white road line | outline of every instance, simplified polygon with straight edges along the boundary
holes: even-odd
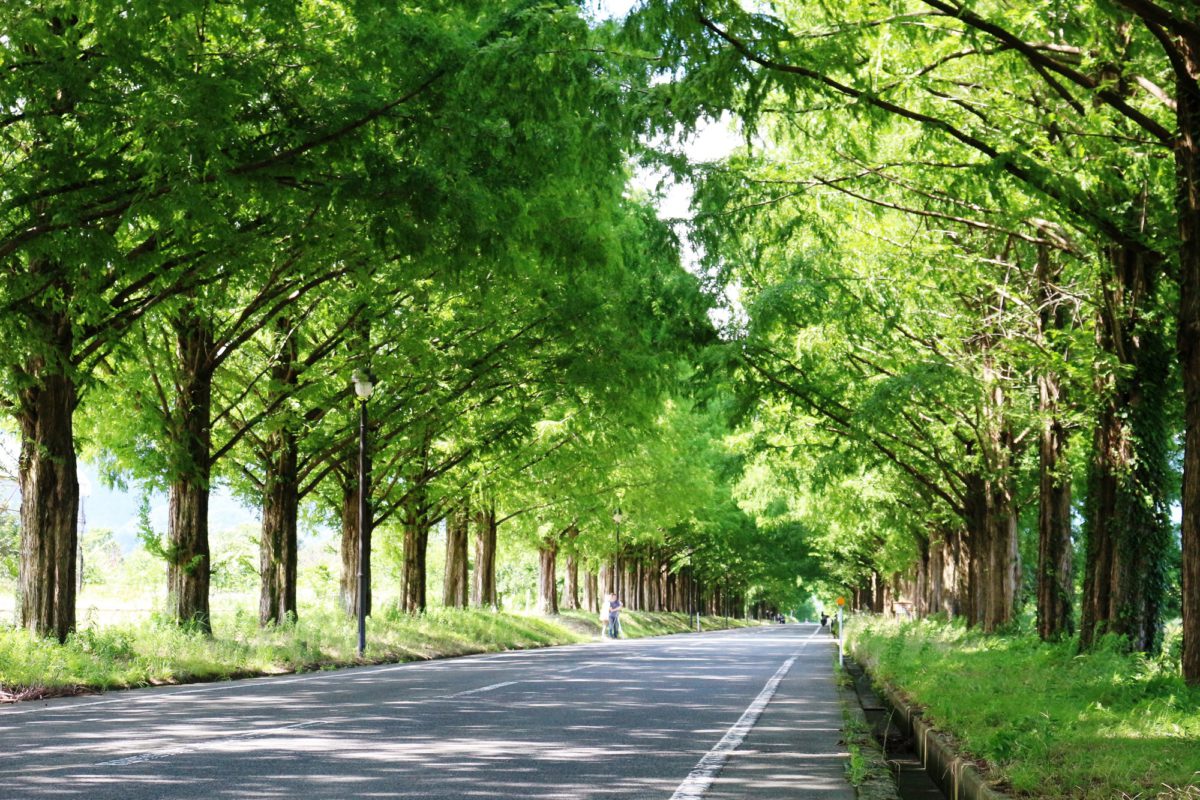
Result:
[[[730,753],[738,747],[752,728],[774,695],[780,682],[790,669],[798,657],[792,656],[780,667],[755,699],[723,737],[697,764],[673,794],[671,800],[700,800],[723,768]]]
[[[445,695],[434,699],[440,700],[451,699],[471,695],[487,692],[500,688],[517,684],[519,681],[508,681],[464,691],[449,695]]]
[[[591,668],[604,665],[607,662],[589,662],[581,665],[560,671],[559,675],[564,675]]]

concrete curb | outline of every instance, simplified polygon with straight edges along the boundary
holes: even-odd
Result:
[[[887,703],[895,712],[898,722],[913,739],[918,753],[926,770],[950,800],[1011,800],[1008,796],[992,788],[978,771],[973,763],[959,755],[948,740],[923,719],[921,712],[908,704],[892,686],[875,682]]]

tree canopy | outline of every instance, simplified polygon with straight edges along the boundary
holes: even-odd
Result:
[[[958,616],[988,632],[1031,623],[1047,640],[1076,635],[1084,648],[1113,633],[1137,650],[1157,650],[1167,621],[1182,616],[1184,675],[1200,682],[1200,105],[1200,18],[1182,1],[960,3],[955,0],[745,4],[691,0],[646,0],[622,23],[592,19],[578,2],[439,2],[408,8],[334,1],[279,3],[126,0],[62,10],[21,2],[0,25],[0,304],[0,397],[20,445],[19,613],[26,628],[64,639],[76,624],[78,456],[99,465],[106,477],[168,492],[170,520],[154,551],[166,561],[173,619],[211,630],[209,494],[221,484],[261,512],[257,568],[263,626],[298,614],[298,520],[314,517],[338,533],[341,609],[370,609],[372,529],[396,555],[401,611],[427,608],[430,540],[446,543],[442,604],[497,605],[497,561],[537,554],[541,610],[596,605],[599,593],[621,586],[634,608],[768,615],[847,593],[860,608]],[[651,167],[695,188],[689,219],[664,222],[642,188]],[[712,121],[730,121],[744,145],[719,161],[697,159],[676,144]],[[377,386],[365,407],[354,397],[352,373]]]

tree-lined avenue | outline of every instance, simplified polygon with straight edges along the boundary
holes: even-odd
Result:
[[[705,797],[772,789],[763,778],[786,775],[793,786],[811,789],[811,797],[846,798],[840,745],[840,713],[834,692],[830,640],[809,624],[567,647],[182,688],[156,689],[15,706],[0,712],[0,748],[7,798],[73,797],[112,798],[432,797],[671,797],[707,754],[740,720],[785,663],[794,658],[765,711]],[[785,734],[820,746],[779,755],[787,764],[752,763],[771,738],[802,726],[807,732]],[[805,725],[772,718],[777,713],[804,713]]]

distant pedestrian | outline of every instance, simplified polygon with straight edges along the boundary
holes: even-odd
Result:
[[[608,638],[615,639],[619,638],[620,632],[619,612],[623,605],[618,599],[616,593],[609,593],[606,607],[608,617],[605,631]]]
[[[822,628],[828,627],[830,619],[829,614],[822,612],[820,619],[820,623]]]

